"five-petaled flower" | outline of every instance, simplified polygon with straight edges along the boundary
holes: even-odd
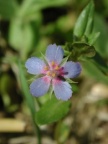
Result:
[[[58,46],[55,44],[51,45],[50,44],[47,48],[45,56],[46,56],[46,61],[44,61],[36,57],[32,57],[27,60],[25,64],[26,68],[28,69],[28,73],[36,75],[40,75],[41,73],[41,77],[36,79],[36,80],[31,83],[30,87],[30,91],[33,96],[39,97],[43,95],[48,92],[50,86],[52,86],[54,92],[57,99],[66,100],[67,100],[72,96],[72,92],[70,84],[67,81],[66,83],[66,78],[73,78],[79,75],[81,71],[81,66],[79,62],[75,62],[69,61],[64,63],[66,64],[62,64],[63,57],[64,53],[63,48],[62,50],[61,46]]]

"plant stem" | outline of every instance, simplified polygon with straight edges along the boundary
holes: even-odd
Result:
[[[29,107],[31,114],[33,122],[35,128],[35,132],[37,136],[38,142],[38,144],[41,144],[41,139],[40,130],[35,120],[36,116],[36,109],[35,104],[33,98],[30,93],[29,90],[25,76],[25,74],[23,70],[21,61],[18,61],[19,67],[19,72],[20,76],[18,77],[20,77],[21,85],[23,87],[21,87],[23,91],[25,100],[26,100],[27,104]]]
[[[39,125],[36,125],[36,129],[37,133],[36,131],[37,134],[38,144],[41,144],[41,135],[40,130],[38,126]]]
[[[33,129],[35,129],[35,133],[37,136],[37,142],[38,140],[37,144],[41,144],[41,132],[39,127],[36,123],[35,118],[36,115],[34,115],[34,111],[33,113],[31,110],[33,121],[33,123],[35,128]],[[35,113],[36,114],[36,111]]]

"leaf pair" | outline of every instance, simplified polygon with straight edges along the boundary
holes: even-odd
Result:
[[[100,33],[99,32],[95,32],[94,29],[94,4],[92,0],[90,2],[81,13],[80,16],[79,16],[74,28],[73,35],[73,39],[72,43],[68,43],[65,48],[67,52],[68,51],[71,52],[70,59],[70,60],[77,61],[80,59],[83,59],[85,57],[93,57],[95,54],[95,47],[93,45],[98,37]]]
[[[85,41],[87,43],[90,45],[93,45],[96,40],[98,37],[100,33],[99,32],[95,32],[94,29],[94,4],[92,0],[90,2],[81,13],[77,20],[76,24],[75,25],[73,33],[74,35],[75,36],[79,39],[81,40],[85,37],[86,38]]]

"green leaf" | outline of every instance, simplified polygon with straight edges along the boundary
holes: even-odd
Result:
[[[12,18],[15,14],[18,7],[17,1],[15,0],[0,0],[0,16],[5,19],[7,19]]]
[[[96,49],[102,57],[106,58],[107,60],[108,58],[108,28],[105,21],[101,16],[97,15],[95,15],[94,27],[94,31],[99,31],[100,33],[100,35],[95,44],[96,48]]]
[[[91,34],[88,38],[89,39],[88,42],[90,45],[93,45],[100,35],[100,32],[95,32]]]
[[[83,67],[86,73],[96,80],[106,84],[108,85],[108,77],[101,72],[101,71],[96,65],[94,61],[89,59],[88,61],[86,58],[86,60],[82,62]]]
[[[76,82],[68,78],[67,77],[66,81],[71,84],[74,83],[79,83],[77,82]]]
[[[89,34],[91,34],[93,27],[93,23],[94,9],[94,4],[92,0],[90,2],[81,13],[80,16],[79,16],[74,28],[74,35],[80,38],[81,37],[84,35],[89,36]]]
[[[47,65],[48,65],[48,61],[45,55],[41,52],[40,51],[41,55],[41,56],[46,64]]]
[[[56,142],[61,144],[65,143],[68,138],[69,134],[71,130],[69,124],[67,125],[65,122],[61,121],[58,123],[57,124],[55,131],[55,140],[58,141]]]
[[[21,6],[19,13],[19,15],[23,17],[24,16],[26,16],[27,18],[27,16],[32,14],[35,13],[36,15],[36,12],[41,10],[45,8],[52,7],[54,7],[61,6],[65,4],[70,0],[24,0]]]
[[[40,109],[37,113],[36,122],[41,125],[42,125],[55,122],[59,120],[65,116],[69,110],[70,105],[70,101],[66,101],[64,102],[56,99],[56,98],[52,98],[46,102]]]
[[[67,62],[70,55],[70,54],[64,58],[63,59],[61,63],[60,62],[60,66],[62,66]]]
[[[11,21],[9,32],[9,42],[12,47],[16,50],[18,50],[20,54],[22,59],[24,60],[28,57],[27,56],[32,50],[37,42],[38,42],[39,34],[38,29],[39,31],[37,24],[36,26],[36,22],[30,23],[24,23],[20,20],[19,19],[15,19]]]
[[[9,106],[10,104],[11,106],[11,99],[9,93],[10,95],[10,90],[12,89],[13,83],[12,77],[9,76],[11,75],[8,75],[4,73],[4,74],[1,75],[0,80],[0,92],[2,97],[3,103],[6,109],[7,108],[8,110]],[[11,86],[10,84],[11,81]]]
[[[107,61],[105,61],[97,52],[94,58],[93,57],[94,61],[94,62],[99,69],[105,74],[107,75],[108,71],[108,68]]]

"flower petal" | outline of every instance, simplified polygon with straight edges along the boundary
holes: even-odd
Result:
[[[60,46],[55,45],[57,44],[52,44],[48,46],[46,51],[46,55],[48,62],[52,62],[53,61],[57,63],[58,64],[60,64],[63,58],[64,53],[62,47]]]
[[[65,73],[67,74],[63,76],[66,78],[73,78],[79,75],[80,74],[82,69],[80,64],[81,63],[77,62],[68,61],[64,66],[64,73]]]
[[[72,95],[72,93],[71,86],[66,82],[53,80],[53,87],[55,95],[56,95],[57,99],[60,99],[65,101],[69,99]]]
[[[30,91],[32,95],[38,97],[44,95],[46,93],[47,93],[48,90],[50,85],[50,81],[51,79],[49,77],[45,76],[40,78],[39,78],[32,82],[30,86]]]
[[[44,61],[35,57],[32,57],[30,58],[26,61],[25,66],[27,68],[29,73],[32,74],[41,74],[42,71],[45,65]]]

